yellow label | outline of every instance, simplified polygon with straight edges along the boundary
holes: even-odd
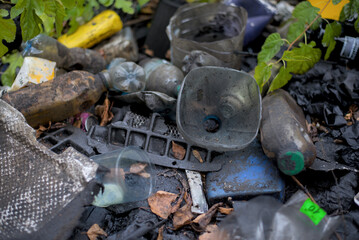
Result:
[[[322,18],[337,20],[339,20],[340,14],[343,7],[348,3],[349,3],[349,0],[343,0],[335,6],[332,2],[332,0],[328,0],[330,3],[328,5],[321,14]],[[313,6],[321,9],[327,4],[327,0],[313,0],[308,0]]]
[[[57,40],[69,48],[78,47],[89,48],[100,42],[105,39],[111,36],[117,32],[122,29],[123,25],[121,20],[117,13],[111,10],[106,10],[96,16],[91,20],[87,23],[79,27],[73,34],[69,35],[66,34],[59,37]]]

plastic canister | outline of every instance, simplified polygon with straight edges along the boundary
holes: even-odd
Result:
[[[167,27],[167,33],[171,43],[171,60],[174,65],[180,68],[182,67],[182,61],[187,54],[194,50],[200,50],[208,53],[228,64],[230,68],[240,69],[241,59],[238,51],[242,51],[245,30],[247,19],[247,11],[241,7],[228,6],[224,4],[220,3],[211,4],[207,3],[197,3],[195,4],[188,4],[179,8],[171,19],[170,23]]]
[[[145,152],[139,148],[134,146],[130,146],[123,149],[117,150],[103,154],[91,157],[95,162],[109,169],[109,171],[103,176],[96,176],[104,185],[104,191],[95,196],[95,199],[93,205],[101,207],[106,207],[111,205],[138,201],[146,199],[152,194],[155,183],[154,167]]]

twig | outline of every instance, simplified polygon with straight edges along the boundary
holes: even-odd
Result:
[[[306,28],[295,40],[291,43],[287,49],[288,52],[293,46],[302,36],[314,23],[320,16],[321,18],[321,14],[325,9],[331,1],[332,0],[328,0],[326,4],[320,11],[316,17]]]

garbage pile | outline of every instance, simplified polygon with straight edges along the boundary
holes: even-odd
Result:
[[[7,239],[202,239],[356,239],[359,233],[359,188],[358,181],[359,163],[359,73],[352,61],[356,56],[349,56],[337,62],[321,60],[305,74],[295,75],[285,87],[267,93],[263,91],[253,71],[257,64],[258,48],[273,31],[282,31],[294,7],[285,1],[193,1],[150,0],[132,18],[115,8],[98,9],[98,14],[71,34],[64,34],[57,38],[42,33],[23,43],[19,48],[24,59],[11,86],[0,86],[0,239]],[[11,66],[1,63],[2,69]]]

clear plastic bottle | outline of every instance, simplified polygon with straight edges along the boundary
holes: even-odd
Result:
[[[262,103],[262,120],[260,130],[260,137],[263,150],[268,157],[276,160],[279,168],[282,172],[288,175],[293,175],[297,174],[312,164],[316,157],[316,149],[307,131],[304,113],[291,96],[286,91],[279,89],[265,96]]]
[[[88,49],[80,48],[68,48],[55,39],[43,34],[40,34],[25,43],[23,52],[23,56],[30,56],[42,58],[52,61],[56,62],[58,68],[63,68],[69,71],[74,70],[82,70],[87,71],[93,73],[97,73],[105,69],[106,65],[105,59],[96,51]]]
[[[148,58],[139,64],[143,67],[146,73],[146,90],[151,91],[156,91],[164,93],[169,96],[177,98],[179,90],[184,78],[184,76],[180,69],[168,62],[168,61],[156,58],[148,60]]]
[[[73,71],[55,78],[53,80],[23,88],[13,92],[5,93],[2,98],[11,105],[21,112],[25,117],[30,126],[35,127],[53,122],[60,121],[84,111],[88,109],[99,100],[103,92],[109,89],[121,92],[124,91],[138,91],[144,88],[145,78],[143,69],[134,63],[125,62],[110,69],[109,73],[105,72],[101,73],[95,75],[91,73],[83,71]],[[137,76],[134,74],[138,72],[142,72]],[[142,76],[139,81],[138,76]]]

